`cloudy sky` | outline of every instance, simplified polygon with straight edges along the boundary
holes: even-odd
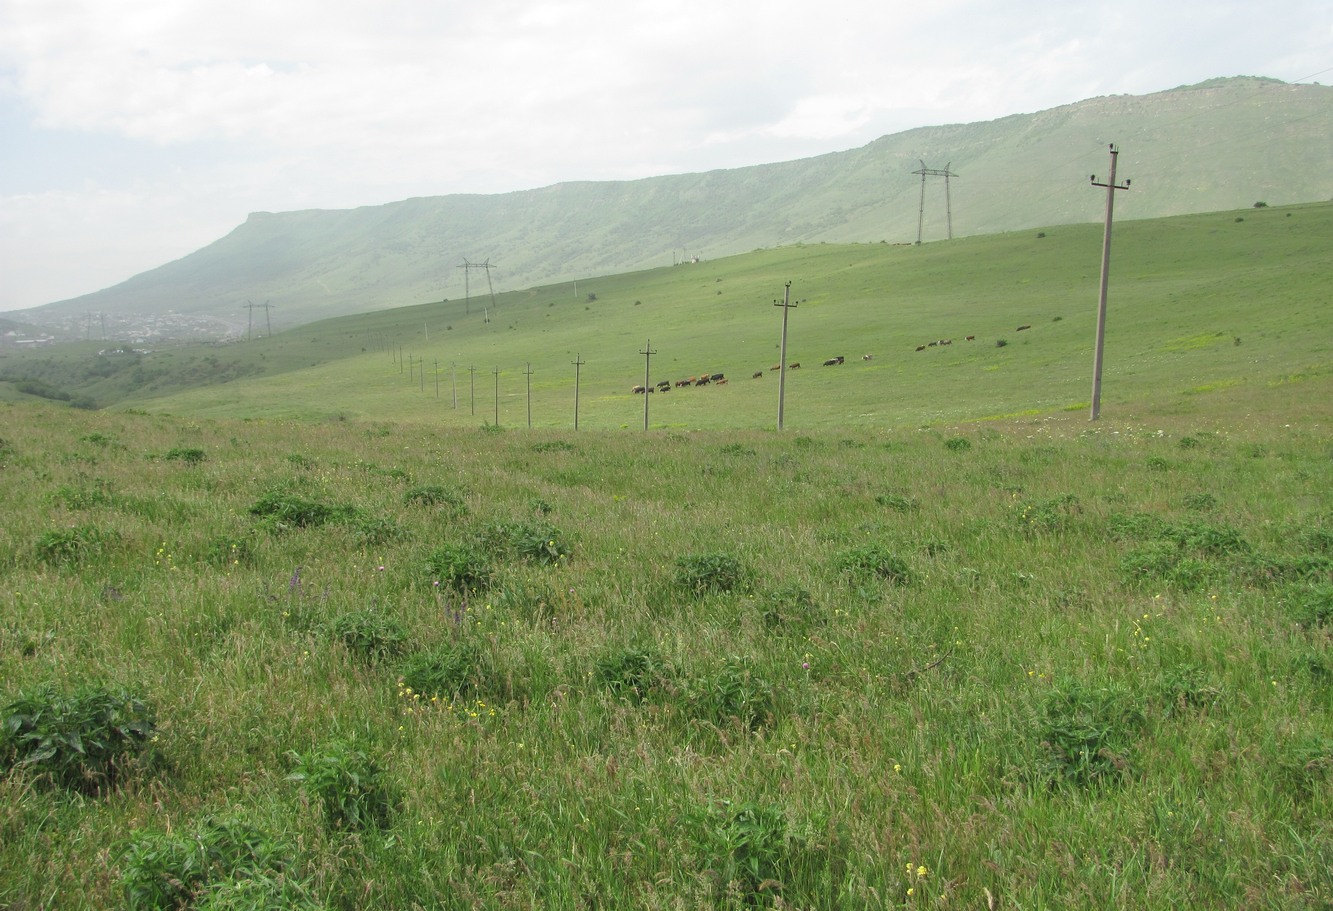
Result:
[[[1263,75],[1290,81],[1333,81],[1333,12],[1327,0],[1292,0],[1280,5],[1243,0],[1016,3],[999,0],[771,0],[761,3],[732,0],[375,0],[0,0],[0,312],[96,291],[206,245],[241,224],[249,212],[372,205],[415,196],[513,191],[573,180],[616,180],[755,164],[853,148],[882,135],[926,125],[986,120],[1115,93],[1145,94],[1218,76]]]

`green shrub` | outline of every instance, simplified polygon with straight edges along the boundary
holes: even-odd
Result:
[[[605,654],[596,660],[593,679],[616,698],[635,704],[641,703],[652,694],[665,688],[672,676],[672,669],[664,659],[651,649],[631,648]]]
[[[1185,495],[1182,501],[1185,508],[1198,512],[1203,512],[1213,510],[1217,505],[1217,498],[1208,492],[1198,492]]]
[[[70,510],[85,510],[109,505],[113,502],[111,482],[103,480],[98,480],[78,485],[63,485],[55,489],[51,495],[51,501]]]
[[[945,440],[944,445],[946,449],[952,452],[963,452],[968,451],[972,448],[972,444],[968,439],[961,437],[956,437]]]
[[[1049,533],[1067,530],[1074,519],[1082,513],[1082,507],[1077,497],[1072,494],[1065,494],[1041,501],[1025,503],[1019,508],[1018,521],[1020,529],[1029,533]]]
[[[692,703],[695,714],[719,725],[737,725],[754,730],[771,724],[775,714],[774,688],[770,682],[755,673],[751,660],[733,655],[713,675],[695,680],[693,688]]]
[[[456,698],[473,693],[485,693],[489,688],[492,666],[489,654],[472,640],[458,640],[429,652],[419,653],[409,656],[402,666],[399,683],[401,689],[427,697]]]
[[[1215,574],[1211,564],[1187,554],[1176,544],[1168,540],[1156,540],[1132,549],[1123,556],[1118,564],[1120,573],[1127,584],[1138,586],[1162,583],[1183,591],[1197,590],[1208,582]]]
[[[1322,583],[1294,589],[1288,600],[1292,616],[1301,626],[1308,629],[1333,625],[1333,584]]]
[[[1333,773],[1333,737],[1311,734],[1298,737],[1283,746],[1276,762],[1277,782],[1290,792],[1296,800],[1304,802],[1312,798],[1317,790],[1322,789]]]
[[[490,587],[493,577],[493,571],[487,558],[475,546],[465,543],[443,545],[428,555],[426,559],[426,569],[432,580],[461,593],[485,591]]]
[[[221,568],[252,565],[255,556],[253,538],[247,535],[226,535],[214,538],[205,544],[204,559],[210,564]]]
[[[1049,695],[1041,711],[1038,737],[1046,755],[1050,777],[1053,782],[1085,786],[1116,781],[1128,773],[1144,715],[1126,689],[1111,684],[1095,685],[1073,681],[1056,688]]]
[[[52,785],[94,796],[115,787],[134,761],[148,747],[156,731],[154,712],[140,696],[126,689],[86,685],[66,694],[51,684],[46,684],[8,704],[0,712],[0,770],[23,770]]]
[[[749,579],[747,570],[740,560],[730,555],[721,553],[682,555],[675,560],[675,584],[697,595],[712,593],[726,593],[744,589],[748,584]]]
[[[408,632],[403,624],[373,609],[360,609],[341,614],[328,622],[329,633],[346,647],[349,652],[361,659],[373,663],[401,655],[408,640]]]
[[[190,464],[198,464],[205,460],[206,456],[203,449],[195,447],[174,447],[165,454],[164,459],[168,461],[181,461]]]
[[[855,579],[876,578],[899,584],[909,584],[912,580],[912,573],[906,561],[891,552],[882,545],[875,543],[866,543],[849,548],[838,553],[835,557],[835,568],[843,575]]]
[[[291,750],[286,755],[293,768],[287,779],[296,782],[323,807],[326,826],[332,830],[355,831],[381,829],[388,826],[399,799],[395,789],[381,769],[378,762],[354,744],[339,740],[326,744],[321,750],[303,755]]]
[[[445,507],[451,513],[455,515],[464,515],[467,510],[466,504],[461,494],[454,490],[449,489],[439,485],[418,485],[405,492],[403,501],[408,504],[435,507]]]
[[[767,628],[778,632],[789,631],[800,634],[805,632],[810,626],[823,623],[826,619],[824,611],[809,591],[796,584],[787,584],[763,594],[759,600],[762,619]]]
[[[290,852],[285,846],[243,820],[208,817],[191,833],[187,831],[142,833],[120,851],[120,885],[125,891],[128,907],[134,911],[170,911],[192,907],[204,907],[198,900],[211,886],[244,879],[270,882],[280,877],[290,864]],[[284,878],[288,897],[298,902],[290,907],[302,907],[300,885]],[[287,907],[274,904],[257,907]]]
[[[361,514],[354,518],[350,524],[353,539],[361,546],[376,547],[405,540],[407,534],[394,518],[387,516]]]
[[[916,498],[896,493],[882,493],[875,497],[876,503],[899,512],[915,512],[919,507],[919,502]]]
[[[290,492],[278,490],[269,490],[249,508],[249,513],[261,518],[269,527],[278,530],[294,527],[298,528],[313,527],[335,522],[347,521],[356,517],[357,513],[354,507],[343,505],[332,505],[306,499]]]
[[[104,530],[92,525],[81,525],[70,528],[51,530],[40,536],[35,546],[37,556],[42,562],[54,565],[74,564],[101,554],[111,545],[119,541],[119,535],[113,530]]]

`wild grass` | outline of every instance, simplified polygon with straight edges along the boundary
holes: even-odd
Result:
[[[1333,902],[1333,468],[1327,376],[1294,397],[1284,385],[1229,403],[1193,396],[1197,411],[1088,423],[1081,414],[914,430],[692,433],[488,432],[407,424],[234,422],[76,411],[56,405],[2,404],[6,444],[0,478],[0,706],[28,706],[34,694],[128,694],[144,708],[143,751],[58,775],[14,750],[33,728],[6,722],[0,789],[0,906],[59,908],[1039,908],[1322,908]]]

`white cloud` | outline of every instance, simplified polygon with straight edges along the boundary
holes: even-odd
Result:
[[[1114,8],[1084,0],[1047,6],[964,0],[909,5],[867,0],[772,0],[762,6],[691,0],[666,5],[639,0],[495,0],[485,5],[402,0],[368,4],[361,0],[0,0],[0,117],[24,118],[24,139],[0,154],[0,196],[27,219],[25,232],[0,241],[0,266],[31,276],[13,281],[0,307],[39,304],[82,280],[85,292],[178,254],[179,238],[214,238],[255,209],[339,207],[451,192],[497,192],[575,179],[619,179],[778,160],[857,146],[880,135],[923,125],[985,119],[1067,103],[1098,94],[1154,91],[1210,77],[1243,73],[1293,78],[1326,68],[1331,29],[1324,0],[1294,0],[1278,14],[1246,0],[1164,5],[1128,0]],[[88,237],[116,235],[122,259],[59,227],[71,211],[114,219]],[[105,151],[110,143],[139,148],[166,171],[144,178],[143,165],[117,180]],[[79,263],[44,281],[41,276],[56,260]]]

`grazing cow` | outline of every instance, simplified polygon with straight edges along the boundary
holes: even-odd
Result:
[[[975,335],[969,335],[965,337],[967,341],[971,341],[975,339]]]
[[[952,344],[952,339],[940,339],[940,345],[945,346]]]
[[[716,380],[715,383],[717,385],[724,385],[728,383],[728,380],[724,377]]]
[[[873,359],[873,355],[869,354],[864,354],[863,357],[863,361],[869,361]]]
[[[695,377],[689,377],[691,378],[675,381],[675,387],[677,388],[688,387],[693,385],[696,379]]]
[[[751,378],[762,378],[764,375],[764,371],[760,370],[753,373]]]
[[[700,376],[695,383],[695,386],[700,386],[709,384],[710,380],[709,376]]]
[[[768,369],[771,371],[777,371],[781,370],[781,364],[775,364]]]
[[[659,381],[656,385],[659,390],[664,390],[670,388],[672,382],[664,380],[663,381]]]
[[[644,386],[640,385],[635,385],[632,389],[632,394],[645,394],[647,390]]]
[[[790,364],[788,368],[793,370],[796,369],[800,369],[801,365],[800,362],[795,362]]]
[[[844,356],[837,356],[828,359],[823,362],[823,366],[827,366],[840,365],[844,363]]]
[[[934,347],[938,345],[940,343],[937,341],[933,341],[928,343],[928,347]]]
[[[724,379],[724,373],[717,373],[711,374],[709,378],[713,381],[720,381]]]
[[[923,344],[924,345],[919,345],[914,349],[919,352],[925,350],[927,346]]]
[[[1030,329],[1032,325],[1023,325],[1018,327],[1015,331],[1024,331]]]

